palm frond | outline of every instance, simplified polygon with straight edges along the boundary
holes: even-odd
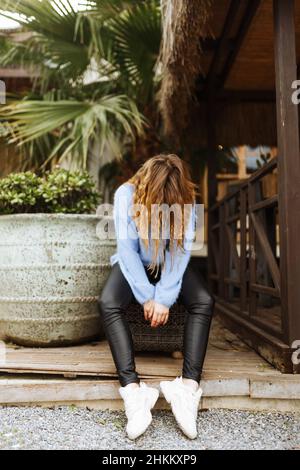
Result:
[[[102,21],[111,18],[122,11],[127,10],[135,6],[144,2],[144,0],[86,0],[87,9],[88,13],[93,15]]]
[[[16,2],[9,0],[5,4],[5,10],[0,8],[0,13],[4,16],[11,19],[15,18],[15,12],[19,15],[19,21],[24,28],[32,33],[31,37],[22,44],[15,43],[11,51],[2,60],[3,63],[13,60],[18,60],[24,64],[24,58],[27,64],[30,62],[36,66],[40,64],[40,68],[51,70],[63,70],[64,74],[67,78],[80,74],[85,70],[90,60],[89,54],[90,32],[87,21],[81,24],[80,33],[76,34],[77,12],[75,12],[70,3],[63,0],[39,0],[35,1],[27,0],[20,0]],[[24,52],[26,48],[25,58],[20,53]]]
[[[97,102],[81,102],[73,100],[50,101],[26,100],[13,103],[1,110],[0,119],[4,120],[11,135],[11,142],[23,145],[48,135],[53,135],[57,137],[57,143],[46,162],[58,155],[62,159],[71,154],[78,162],[78,166],[85,168],[90,141],[99,140],[101,152],[108,145],[116,158],[121,156],[120,145],[120,138],[125,135],[133,140],[136,133],[141,133],[144,122],[134,103],[125,96],[118,96],[105,96]]]
[[[147,2],[142,2],[134,7],[124,11],[121,15],[117,16],[111,21],[110,26],[112,33],[115,37],[115,45],[114,50],[115,60],[125,73],[121,76],[137,89],[137,96],[147,99],[153,87],[154,73],[154,69],[157,59],[160,47],[161,29],[161,24],[160,9],[156,0],[152,0]]]
[[[32,161],[39,162],[44,159],[45,165],[54,158],[64,158],[69,156],[83,168],[86,164],[87,157],[92,141],[100,142],[100,159],[104,146],[108,146],[116,157],[121,154],[120,143],[124,146],[142,131],[144,122],[138,109],[145,109],[153,98],[155,86],[154,68],[158,57],[161,32],[159,0],[85,0],[86,8],[75,12],[69,0],[8,0],[0,5],[0,13],[9,18],[15,18],[15,13],[19,14],[23,29],[32,33],[24,43],[12,43],[0,60],[5,64],[19,64],[35,72],[36,79],[26,99],[12,103],[1,111],[0,118],[4,120],[6,128],[10,131],[10,140],[28,151]]]
[[[159,1],[155,0],[127,2],[120,0],[93,0],[89,3],[93,6],[84,13],[90,23],[92,39],[95,51],[101,53],[99,58],[105,58],[110,63],[112,72],[119,77],[119,83],[124,91],[145,103],[150,96],[153,89],[155,72],[154,70],[160,48],[161,30],[161,18]]]

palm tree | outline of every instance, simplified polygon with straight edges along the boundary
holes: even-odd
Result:
[[[1,60],[3,65],[18,64],[33,71],[35,78],[30,92],[25,96],[8,104],[2,111],[0,116],[12,142],[20,144],[31,158],[26,160],[32,166],[46,165],[53,159],[60,162],[68,158],[78,168],[86,168],[91,150],[96,148],[100,157],[107,151],[115,158],[120,157],[128,144],[133,142],[136,136],[142,133],[145,122],[143,114],[155,97],[156,83],[155,66],[159,52],[160,38],[160,9],[158,0],[86,0],[79,11],[75,10],[69,0],[20,0],[16,2],[8,0],[2,14],[10,18],[16,13],[20,15],[20,22],[24,30],[30,32],[28,39],[20,43],[12,42]]]

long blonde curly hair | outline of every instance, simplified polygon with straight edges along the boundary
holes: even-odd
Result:
[[[190,208],[195,202],[195,198],[197,193],[196,186],[192,181],[189,169],[186,163],[175,154],[164,155],[160,154],[147,160],[136,173],[128,182],[135,186],[133,200],[133,204],[140,204],[146,211],[147,217],[141,217],[140,210],[133,215],[139,234],[147,234],[147,237],[140,236],[147,249],[149,249],[150,229],[153,234],[153,225],[157,233],[161,234],[163,229],[162,223],[162,213],[159,209],[158,217],[153,218],[152,208],[154,203],[158,208],[166,204],[168,208],[176,204],[180,209],[180,213],[171,211],[169,221],[169,247],[172,263],[174,258],[174,250],[178,248],[184,250],[184,241],[185,231],[190,214]],[[159,271],[159,266],[161,263],[163,269],[165,265],[165,261],[166,241],[159,237],[154,239],[154,247],[152,259],[148,267],[153,274],[155,270],[156,276]],[[179,217],[180,233],[178,233],[177,217]],[[176,243],[175,240],[175,226],[176,228]],[[159,259],[162,260],[160,264]]]

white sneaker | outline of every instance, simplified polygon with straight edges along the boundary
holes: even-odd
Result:
[[[160,386],[161,390],[167,402],[171,404],[171,409],[180,428],[187,437],[194,440],[197,436],[197,417],[199,404],[202,394],[202,390],[200,386],[196,392],[182,382],[182,377],[176,379],[173,381],[161,381]]]
[[[126,415],[128,420],[126,430],[128,437],[133,440],[137,438],[143,434],[152,422],[152,417],[151,410],[154,406],[159,396],[159,391],[152,387],[148,387],[145,383],[141,382],[138,388],[119,387],[119,392],[124,401]]]

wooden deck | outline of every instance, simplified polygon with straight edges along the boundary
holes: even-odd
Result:
[[[81,346],[61,348],[25,348],[7,344],[6,359],[0,366],[0,404],[25,404],[32,403],[36,405],[74,404],[84,406],[106,408],[117,408],[121,406],[115,369],[107,342],[105,341]],[[300,378],[290,375],[283,375],[276,370],[225,328],[215,319],[213,326],[205,364],[202,385],[204,392],[201,408],[223,407],[227,408],[300,410]],[[137,369],[141,378],[157,386],[162,378],[172,378],[180,375],[182,359],[156,353],[139,353],[136,358]],[[166,405],[161,399],[157,407],[162,407]]]

